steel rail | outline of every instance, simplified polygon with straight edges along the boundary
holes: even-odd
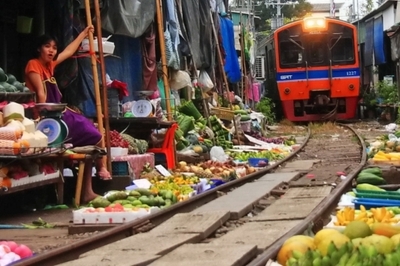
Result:
[[[325,200],[320,203],[299,225],[293,228],[289,231],[283,236],[247,265],[248,266],[265,266],[270,259],[274,259],[277,255],[281,247],[286,240],[291,237],[295,235],[301,234],[306,231],[310,224],[314,222],[319,216],[328,210],[332,208],[333,205],[337,203],[341,196],[345,191],[348,187],[352,185],[352,181],[356,176],[363,168],[367,160],[366,146],[363,139],[352,126],[341,124],[339,125],[349,128],[358,138],[361,144],[362,148],[362,157],[358,167],[352,171],[348,174],[346,179],[339,183],[339,184]]]
[[[88,238],[49,251],[14,263],[13,266],[31,265],[44,266],[48,265],[51,266],[79,258],[79,255],[89,251],[133,235],[135,234],[135,230],[146,224],[158,225],[167,220],[178,213],[182,213],[189,212],[217,198],[220,192],[228,192],[233,189],[255,180],[277,168],[281,165],[295,157],[306,145],[310,138],[311,134],[310,128],[308,126],[306,138],[297,150],[275,164],[241,178],[231,181],[202,193],[185,201],[177,203],[166,209],[136,220],[119,225],[115,227],[99,233]]]

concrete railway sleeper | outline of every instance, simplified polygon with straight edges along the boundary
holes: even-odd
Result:
[[[366,162],[365,145],[362,138],[349,126],[337,125],[334,133],[320,133],[309,126],[307,136],[298,151],[276,164],[246,177],[228,183],[145,218],[133,221],[94,235],[89,238],[76,242],[69,246],[61,247],[20,262],[14,265],[109,265],[257,265],[265,265],[269,259],[274,258],[283,242],[292,235],[300,234],[308,230],[319,230],[324,224],[324,217],[330,213],[345,189],[349,187],[353,178]],[[335,158],[346,157],[348,149],[352,149],[352,156],[346,160],[331,160],[331,156]],[[335,149],[332,155],[319,151]],[[355,155],[357,148],[359,153]]]

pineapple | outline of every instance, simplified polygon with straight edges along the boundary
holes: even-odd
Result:
[[[204,170],[200,168],[201,169],[199,169],[195,172],[194,172],[197,177],[202,178],[211,179],[215,177],[211,172],[211,171]]]

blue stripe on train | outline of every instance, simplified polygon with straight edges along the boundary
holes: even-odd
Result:
[[[279,81],[284,81],[303,80],[307,79],[306,71],[300,71],[302,72],[295,71],[291,71],[293,72],[281,72],[276,74],[276,80]],[[359,68],[351,68],[347,69],[334,69],[332,70],[332,74],[333,78],[339,78],[358,77],[360,76],[360,72]],[[325,79],[329,78],[329,70],[309,70],[308,73],[308,79]]]

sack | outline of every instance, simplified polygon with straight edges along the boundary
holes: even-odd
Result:
[[[204,91],[202,92],[207,92],[211,90],[214,86],[214,85],[211,79],[208,74],[205,70],[201,70],[198,81],[198,86]]]

